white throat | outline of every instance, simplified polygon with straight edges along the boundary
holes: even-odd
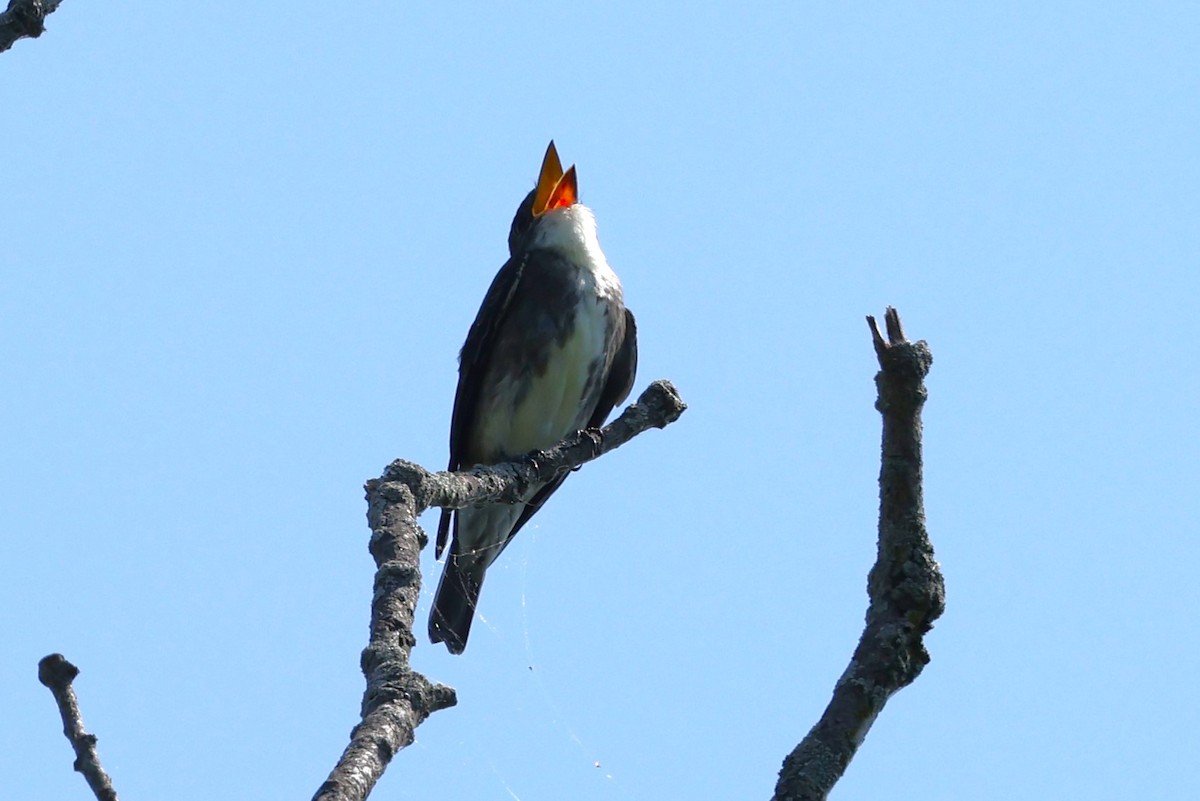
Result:
[[[594,277],[598,294],[604,297],[621,296],[621,285],[615,273],[608,264],[599,244],[594,213],[588,208],[580,203],[568,207],[547,212],[539,221],[531,247],[557,251]]]

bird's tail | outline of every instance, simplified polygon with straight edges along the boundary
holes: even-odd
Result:
[[[444,642],[451,654],[461,654],[464,650],[476,608],[487,565],[483,560],[467,555],[460,558],[456,541],[447,559],[435,598],[429,622],[429,637],[432,643]]]

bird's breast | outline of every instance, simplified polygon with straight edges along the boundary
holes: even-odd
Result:
[[[550,265],[553,276],[541,275],[538,268],[522,279],[522,296],[514,299],[513,309],[500,336],[481,398],[474,450],[480,461],[494,461],[550,446],[587,424],[594,410],[614,352],[615,317],[620,313],[620,290],[614,274],[603,264],[606,275],[597,276],[596,271],[559,263]]]

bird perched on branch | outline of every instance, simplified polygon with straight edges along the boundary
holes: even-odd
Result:
[[[636,329],[633,315],[624,307],[621,283],[600,249],[593,212],[579,202],[575,166],[564,172],[552,141],[546,151],[537,185],[519,205],[508,238],[510,257],[495,277],[470,328],[460,355],[459,378],[451,422],[449,471],[504,462],[553,445],[579,429],[600,427],[614,407],[628,396],[637,367]],[[430,617],[429,636],[457,655],[464,650],[487,568],[562,482],[566,475],[532,488],[518,504],[490,503],[441,514],[435,552],[439,559],[453,530],[451,544]]]

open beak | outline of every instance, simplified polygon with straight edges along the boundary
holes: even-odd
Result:
[[[570,206],[578,202],[577,181],[574,164],[564,173],[553,141],[551,141],[546,151],[537,185],[532,212],[535,218],[555,209]]]

